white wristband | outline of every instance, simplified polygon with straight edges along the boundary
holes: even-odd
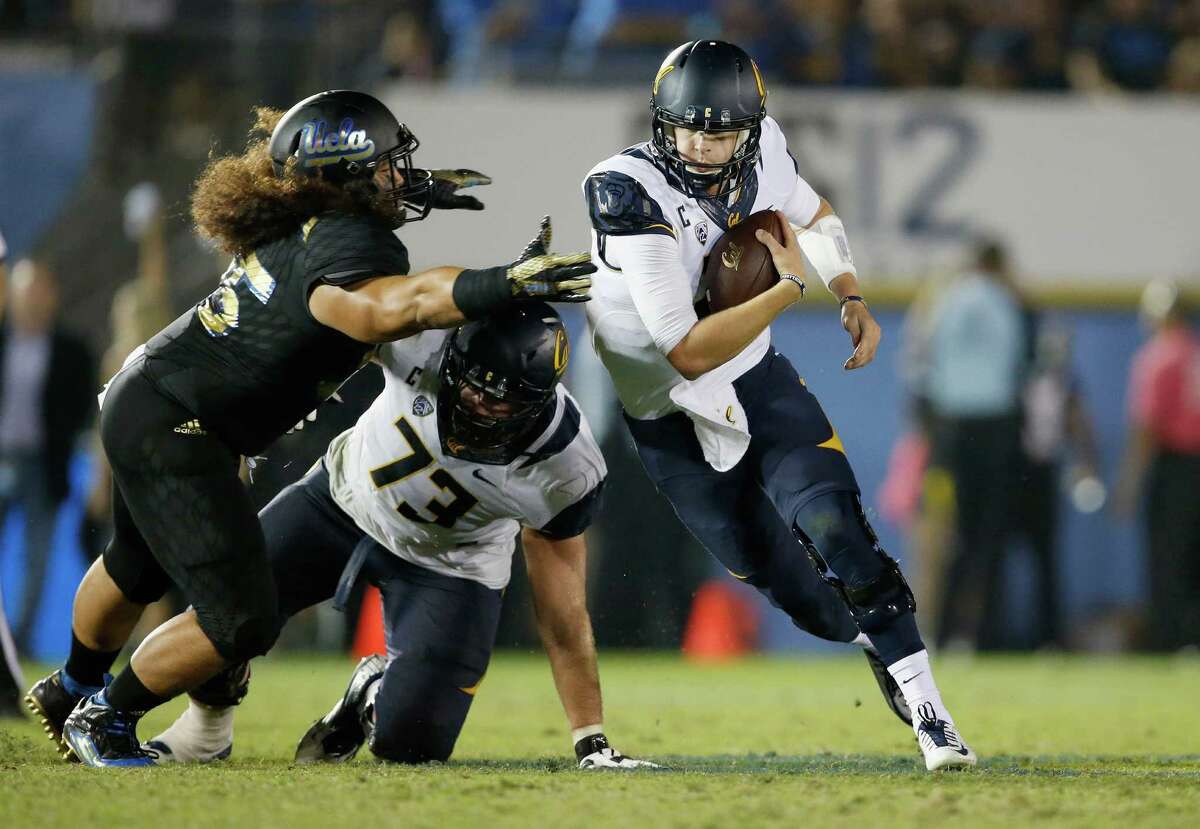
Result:
[[[809,227],[797,229],[797,240],[807,264],[819,276],[826,286],[839,276],[846,273],[857,275],[857,271],[852,259],[844,226],[840,218],[834,214],[822,217]]]

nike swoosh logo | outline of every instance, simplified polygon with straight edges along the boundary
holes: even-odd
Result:
[[[917,678],[923,674],[923,672],[907,679],[902,681],[901,684],[907,684]]]
[[[969,752],[966,748],[959,748],[961,749],[956,749],[957,753],[958,753],[962,756],[966,756]]]
[[[472,475],[479,480],[484,483],[495,488],[496,486],[495,484],[484,477],[482,475],[478,469],[472,469]]]

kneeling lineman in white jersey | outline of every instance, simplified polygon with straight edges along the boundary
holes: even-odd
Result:
[[[598,266],[587,311],[597,351],[611,375],[646,471],[689,529],[735,576],[758,587],[800,627],[826,639],[863,644],[890,706],[903,720],[911,721],[928,770],[975,764],[975,755],[960,737],[939,693],[915,622],[913,596],[896,562],[884,553],[865,517],[855,479],[838,436],[787,358],[772,348],[768,326],[777,315],[803,296],[806,274],[815,273],[840,300],[842,322],[855,347],[845,369],[868,365],[878,346],[881,332],[862,298],[843,225],[831,208],[803,179],[778,124],[766,114],[766,86],[752,58],[737,46],[717,40],[685,43],[667,55],[652,84],[652,138],[594,166],[583,185],[593,231],[593,259]],[[770,249],[781,280],[761,295],[701,319],[695,309],[704,259],[721,235],[745,216],[773,208],[799,234],[785,233],[785,246],[761,230],[756,237]]]
[[[388,655],[368,657],[358,665],[341,700],[300,739],[296,762],[345,761],[365,742],[376,756],[408,764],[449,758],[489,662],[517,534],[521,532],[539,629],[570,726],[577,759],[582,768],[630,768],[654,764],[622,756],[609,746],[603,732],[601,696],[592,631],[585,601],[586,550],[582,534],[598,509],[607,469],[585,419],[561,383],[570,348],[562,322],[551,306],[533,303],[505,316],[467,323],[452,332],[427,332],[376,352],[385,374],[385,389],[353,428],[333,439],[323,460],[302,480],[282,491],[260,514],[284,611],[288,615],[332,596],[343,601],[360,575],[381,588]],[[163,761],[205,761],[227,757],[232,749],[233,707],[248,690],[249,669],[242,663],[192,692],[188,710],[165,732],[146,744]]]

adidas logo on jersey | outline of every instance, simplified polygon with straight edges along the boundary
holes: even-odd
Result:
[[[416,416],[423,417],[433,413],[434,408],[431,402],[423,395],[418,395],[413,402],[412,413]]]
[[[198,420],[192,419],[174,428],[173,432],[186,435],[207,435],[206,431],[201,425]]]

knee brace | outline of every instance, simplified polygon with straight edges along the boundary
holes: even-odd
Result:
[[[793,530],[805,548],[811,562],[820,576],[840,593],[860,630],[868,633],[886,626],[893,619],[916,610],[915,598],[896,561],[884,552],[873,529],[866,518],[859,498],[855,495],[853,505],[853,518],[867,537],[872,556],[877,558],[880,568],[874,576],[866,580],[850,583],[830,573],[829,565],[811,539],[796,525]]]
[[[248,662],[240,662],[224,669],[216,675],[190,692],[189,696],[197,702],[208,706],[221,708],[238,705],[248,693],[251,670]]]

